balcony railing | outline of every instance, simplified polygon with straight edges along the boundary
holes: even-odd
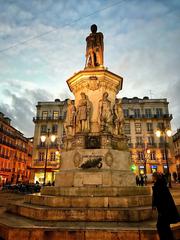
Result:
[[[35,167],[44,167],[45,164],[45,160],[34,160],[33,165]],[[59,165],[59,163],[57,161],[53,160],[48,160],[47,163],[47,167],[53,167],[57,168]]]
[[[5,130],[4,128],[0,127],[0,132],[2,132],[6,135],[14,139],[15,139],[15,134],[12,133]]]
[[[5,159],[9,159],[9,156],[8,156],[4,154],[0,154],[0,157]]]
[[[50,143],[48,147],[51,148],[58,149],[58,146],[60,146],[56,143],[51,143],[51,145]],[[46,149],[47,146],[44,144],[40,144],[36,146],[38,147],[36,148],[41,149]]]
[[[33,122],[36,123],[40,121],[58,121],[56,120],[63,121],[65,119],[65,115],[62,115],[58,117],[49,116],[47,117],[33,117]]]
[[[147,147],[150,148],[156,148],[157,146],[157,144],[155,143],[147,143]]]
[[[143,143],[137,143],[135,144],[136,148],[144,148],[145,146],[145,144]]]
[[[140,119],[144,118],[147,119],[147,118],[149,119],[154,118],[158,119],[162,119],[162,118],[171,120],[172,118],[172,114],[139,114],[135,115],[134,114],[130,115],[126,115],[125,117],[126,119],[130,118],[135,119]]]
[[[128,143],[128,147],[130,148],[133,148],[133,143]]]
[[[170,147],[169,143],[165,143],[161,142],[163,143],[159,143],[159,148],[165,148],[165,145],[167,149],[168,148]]]

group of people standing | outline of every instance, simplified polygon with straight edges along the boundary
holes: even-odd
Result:
[[[145,185],[147,180],[147,176],[140,174],[141,175],[136,175],[136,185],[139,186],[144,186]]]

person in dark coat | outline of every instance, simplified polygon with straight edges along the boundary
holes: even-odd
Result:
[[[175,239],[171,230],[170,225],[172,223],[176,223],[180,221],[180,217],[171,194],[167,186],[167,183],[165,178],[164,175],[154,172],[153,175],[154,186],[152,188],[153,192],[152,199],[152,209],[156,208],[158,213],[157,225],[157,229],[160,239],[161,240],[175,240]]]

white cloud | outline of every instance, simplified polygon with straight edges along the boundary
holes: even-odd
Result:
[[[33,0],[25,4],[22,1],[14,3],[11,7],[7,4],[2,6],[8,14],[0,16],[0,37],[1,49],[25,40],[42,33],[50,31],[52,33],[30,41],[26,44],[18,45],[14,48],[5,52],[0,60],[1,75],[0,80],[5,99],[10,98],[9,112],[10,114],[13,106],[13,111],[17,120],[19,119],[18,114],[23,115],[15,104],[23,104],[25,114],[26,104],[25,96],[30,99],[31,110],[38,100],[44,99],[42,94],[50,95],[50,99],[61,97],[63,99],[72,95],[69,91],[65,80],[79,70],[84,68],[85,58],[85,39],[89,32],[89,26],[95,22],[98,26],[98,30],[104,32],[105,42],[105,64],[110,70],[124,77],[124,86],[120,96],[137,96],[142,97],[149,94],[150,88],[155,98],[162,97],[167,97],[170,102],[170,111],[173,112],[175,125],[179,125],[178,118],[179,120],[179,95],[177,91],[179,85],[180,65],[180,50],[179,46],[180,38],[180,17],[178,13],[180,6],[176,1],[137,1],[123,1],[119,4],[81,20],[73,24],[74,20],[93,12],[97,9],[104,8],[113,4],[111,1],[86,1],[82,0],[78,3],[72,0],[64,1],[59,1],[55,4],[53,0],[41,1]],[[33,113],[29,110],[28,117]],[[2,97],[0,97],[0,101],[4,104]],[[71,23],[67,27],[65,23]],[[7,88],[9,92],[7,96]],[[39,89],[41,94],[38,93]]]

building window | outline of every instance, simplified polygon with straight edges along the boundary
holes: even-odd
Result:
[[[161,144],[164,144],[165,140],[164,142],[164,136],[160,136],[159,141]]]
[[[123,110],[124,114],[124,117],[129,117],[129,109],[125,109]]]
[[[55,152],[51,152],[50,155],[50,159],[51,161],[55,161],[56,157],[56,156]]]
[[[162,117],[163,113],[163,109],[161,108],[156,108],[156,114],[158,118],[161,117]]]
[[[169,156],[169,152],[166,148],[166,153],[165,152],[164,150],[161,151],[162,159],[165,160],[166,160],[166,155],[167,153],[167,159]]]
[[[58,111],[54,111],[53,114],[53,119],[56,120],[59,118],[59,112]]]
[[[151,160],[156,160],[156,153],[157,152],[153,151],[151,152],[150,153],[150,157],[149,155],[150,159]]]
[[[161,130],[165,129],[164,128],[164,123],[162,122],[158,122],[157,124],[157,128]]]
[[[46,133],[47,131],[47,125],[41,125],[41,133]]]
[[[130,123],[125,123],[124,126],[124,133],[126,134],[130,134]]]
[[[141,123],[135,123],[135,130],[136,134],[141,134]]]
[[[42,114],[42,119],[45,120],[48,118],[48,112],[47,111],[43,111]]]
[[[55,123],[52,127],[52,133],[57,133],[58,127],[57,123],[56,125]]]
[[[39,152],[39,161],[43,161],[44,160],[44,156],[45,156],[44,152]]]
[[[148,145],[153,145],[154,143],[154,137],[152,136],[148,136]]]
[[[147,132],[153,132],[153,124],[151,123],[147,123]]]
[[[139,162],[140,161],[144,160],[144,152],[140,151],[137,152],[138,158]]]
[[[145,117],[147,118],[151,118],[152,116],[152,114],[151,109],[145,109]]]
[[[136,118],[140,118],[140,109],[134,109],[134,117]]]
[[[142,145],[143,142],[142,137],[138,136],[137,138],[136,136],[136,141],[137,145]]]
[[[129,148],[133,147],[133,145],[131,141],[131,137],[128,137],[128,147],[131,147]]]

